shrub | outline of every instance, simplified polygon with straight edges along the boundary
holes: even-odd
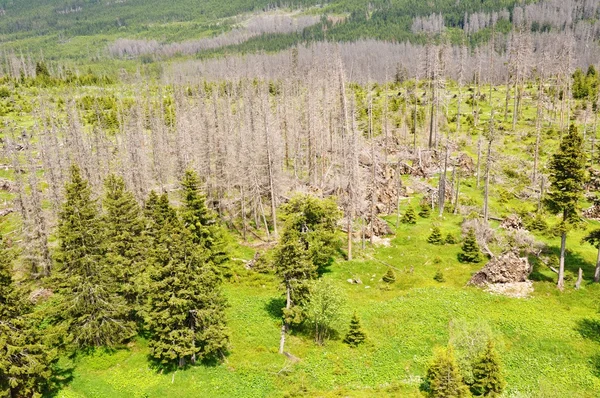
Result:
[[[420,217],[425,218],[429,218],[431,214],[431,210],[430,206],[426,205],[422,207],[420,212],[418,213]]]
[[[391,268],[388,268],[388,271],[383,275],[382,280],[386,283],[392,284],[393,283],[396,281],[396,277],[395,274]]]
[[[458,243],[456,238],[450,233],[448,233],[445,239],[445,243],[450,245]]]
[[[438,269],[435,274],[433,279],[438,282],[442,283],[445,282],[445,279],[443,274],[441,270]]]

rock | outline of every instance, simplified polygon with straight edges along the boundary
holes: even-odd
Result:
[[[347,280],[348,283],[353,284],[362,284],[362,281],[358,278],[351,278]]]
[[[532,270],[527,258],[522,258],[513,252],[507,252],[493,258],[478,272],[472,277],[468,284],[478,286],[483,286],[487,284],[502,284],[509,283],[526,282],[529,275]]]
[[[488,284],[486,290],[493,294],[498,294],[511,297],[518,298],[527,298],[534,290],[532,281],[528,280],[524,282],[520,282],[497,284]]]
[[[35,304],[45,301],[48,299],[53,296],[53,291],[49,289],[44,288],[40,288],[31,292],[30,296],[29,294],[29,301]]]

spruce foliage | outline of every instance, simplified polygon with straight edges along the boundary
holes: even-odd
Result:
[[[193,235],[187,230],[170,204],[166,194],[159,196],[152,192],[147,203],[146,212],[150,218],[150,229],[152,233],[152,243],[148,258],[148,265],[150,277],[146,318],[149,334],[151,356],[163,365],[168,367],[177,364],[180,368],[190,362],[220,358],[226,352],[228,345],[228,335],[225,323],[224,311],[226,304],[219,287],[219,279],[215,273],[208,249],[195,244]]]
[[[455,236],[450,233],[448,233],[445,239],[445,244],[452,245],[457,243],[457,238],[456,240]]]
[[[471,386],[471,390],[474,395],[488,397],[495,397],[500,395],[503,391],[506,384],[502,373],[500,360],[494,346],[493,342],[489,340],[485,349],[481,355],[476,360],[473,365],[473,373],[474,381]]]
[[[118,293],[123,296],[130,307],[138,305],[144,283],[141,277],[144,273],[147,242],[145,234],[145,221],[140,208],[132,193],[126,190],[123,178],[110,174],[105,180],[105,195],[103,201],[103,207],[104,213],[102,217],[104,232],[103,249],[108,270],[113,273],[117,285]]]
[[[470,228],[468,231],[462,246],[462,251],[459,255],[459,261],[466,263],[476,263],[481,262],[483,258],[477,242],[475,234],[474,229]]]
[[[564,223],[577,221],[580,204],[583,194],[584,184],[586,180],[586,173],[585,169],[586,157],[583,151],[583,138],[578,132],[576,127],[572,124],[567,135],[563,137],[558,151],[553,155],[549,165],[550,173],[549,179],[551,184],[547,195],[544,200],[545,206],[554,214],[561,213]]]
[[[289,308],[284,309],[284,317],[287,324],[299,324],[304,320],[304,316],[301,307],[307,302],[309,290],[309,282],[317,277],[317,267],[311,259],[299,232],[294,229],[290,229],[286,228],[277,246],[274,250],[273,261],[275,265],[276,272],[281,278],[290,296],[290,304]]]
[[[396,281],[396,277],[394,271],[390,268],[388,268],[387,273],[383,275],[382,280],[386,283],[392,284],[393,283]]]
[[[58,266],[55,275],[56,290],[59,294],[59,303],[55,309],[56,315],[66,327],[69,335],[78,347],[102,346],[114,346],[133,335],[133,325],[128,319],[128,309],[123,298],[117,294],[119,288],[112,272],[107,268],[103,240],[103,233],[96,203],[92,198],[88,182],[81,177],[80,170],[77,166],[71,166],[71,180],[66,185],[66,198],[59,215],[58,230],[59,246],[56,255]]]
[[[434,398],[456,398],[467,397],[469,393],[468,388],[464,382],[457,363],[452,347],[438,349],[427,371],[424,389],[427,391],[429,397]]]
[[[362,328],[359,317],[355,312],[350,322],[350,328],[343,341],[346,344],[352,347],[356,347],[361,344],[366,340],[366,334]]]
[[[11,273],[12,257],[4,246],[0,236],[0,396],[13,397],[41,397],[43,392],[49,385],[52,374],[51,364],[56,360],[56,351],[42,345],[40,334],[34,326],[30,317],[31,305],[16,288],[13,282]]]
[[[416,224],[416,217],[414,209],[410,206],[406,211],[401,219],[401,222],[405,224]]]
[[[426,205],[425,205],[421,207],[421,211],[419,212],[419,216],[423,218],[429,218],[431,215],[431,210],[430,206]]]
[[[436,245],[442,245],[444,244],[444,240],[442,236],[442,234],[439,227],[437,226],[433,226],[432,231],[430,235],[427,240],[428,243]]]
[[[197,245],[202,245],[208,252],[210,261],[217,266],[221,265],[228,260],[228,256],[226,246],[225,231],[218,225],[216,214],[206,206],[206,199],[205,195],[201,193],[199,178],[195,171],[189,169],[185,172],[181,181],[181,185],[183,189],[183,207],[181,211],[181,217],[185,226],[192,234],[193,242]]]
[[[281,217],[285,223],[283,229],[296,231],[301,242],[305,248],[308,256],[317,269],[319,273],[323,272],[332,264],[334,255],[340,244],[339,240],[336,236],[337,223],[341,216],[341,213],[334,200],[328,199],[322,199],[309,195],[295,195],[289,202],[281,206]]]

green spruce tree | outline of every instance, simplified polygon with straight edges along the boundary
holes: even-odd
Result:
[[[394,271],[390,268],[388,268],[387,273],[383,275],[382,280],[386,283],[392,284],[393,283],[396,281],[396,277]]]
[[[419,216],[423,218],[429,218],[431,215],[431,210],[430,206],[426,205],[424,205],[423,207],[422,205],[420,212],[419,211]]]
[[[341,244],[336,236],[337,222],[342,217],[337,205],[332,199],[322,199],[309,195],[295,195],[289,202],[281,206],[281,218],[284,222],[284,230],[294,230],[299,234],[299,238],[311,261],[316,267],[319,273],[324,272],[332,264],[335,253]]]
[[[153,193],[147,202],[146,211],[150,218],[149,229],[152,238],[148,256],[149,282],[146,315],[151,356],[164,366],[175,366],[183,367],[190,362],[221,358],[227,350],[229,341],[224,312],[226,303],[221,293],[219,279],[210,260],[211,256],[207,249],[194,243],[194,236],[185,228],[176,211],[171,207],[166,193],[158,197]]]
[[[145,283],[143,279],[147,244],[145,233],[145,220],[141,210],[132,193],[126,190],[123,178],[110,174],[105,180],[105,195],[103,201],[103,213],[102,218],[104,231],[103,248],[105,261],[109,271],[113,273],[117,286],[117,291],[126,301],[131,310],[140,305],[141,297]]]
[[[355,312],[350,322],[349,330],[344,339],[343,342],[348,345],[352,347],[356,347],[361,344],[366,340],[366,334],[362,328],[361,323],[360,325],[360,320]]]
[[[55,350],[43,345],[41,337],[30,316],[31,306],[28,300],[24,299],[27,295],[17,290],[12,279],[12,256],[4,246],[0,236],[0,397],[41,397],[49,385],[52,374],[52,364],[57,358]]]
[[[477,396],[492,397],[499,396],[503,391],[506,385],[501,369],[501,365],[500,360],[494,346],[493,342],[489,340],[485,349],[481,355],[477,358],[473,364],[473,373],[474,381],[471,387],[472,393]]]
[[[453,347],[447,348],[441,348],[437,350],[431,363],[427,371],[424,388],[427,392],[429,397],[434,398],[456,398],[467,397],[470,391],[464,382],[454,355]]]
[[[450,233],[448,233],[445,239],[445,244],[452,245],[457,243],[455,236]]]
[[[586,235],[583,239],[583,241],[588,243],[592,245],[598,249],[597,254],[596,265],[594,275],[594,282],[600,282],[600,229],[595,229]]]
[[[558,150],[552,157],[549,166],[550,174],[549,178],[551,185],[548,193],[545,198],[544,203],[547,209],[552,213],[562,215],[562,220],[559,229],[561,233],[561,247],[557,288],[564,289],[564,266],[567,234],[570,228],[579,220],[580,202],[582,198],[586,176],[585,166],[586,162],[586,157],[583,151],[583,140],[576,127],[572,124],[567,135],[563,137]]]
[[[103,232],[96,202],[92,197],[88,182],[83,179],[77,166],[71,166],[71,180],[66,185],[65,201],[59,214],[58,229],[58,238],[59,244],[56,253],[57,266],[54,280],[60,303],[55,308],[57,317],[66,327],[69,335],[78,347],[102,346],[113,346],[132,336],[134,331],[133,323],[128,320],[129,311],[123,298],[117,294],[119,287],[112,272],[108,269],[103,244]]]
[[[410,206],[406,211],[401,219],[401,222],[405,224],[416,224],[416,217],[414,209]]]
[[[459,255],[459,261],[466,263],[477,263],[482,261],[483,257],[477,242],[474,230],[472,227],[468,231],[462,246],[462,251]]]
[[[444,240],[442,236],[442,234],[439,227],[437,226],[433,226],[432,231],[430,235],[427,240],[428,243],[436,245],[442,245],[444,244]]]
[[[199,178],[195,171],[188,169],[181,180],[181,184],[183,191],[183,206],[181,210],[181,215],[184,225],[191,232],[195,245],[201,245],[208,250],[209,260],[214,264],[220,268],[216,271],[223,273],[219,266],[223,265],[228,259],[227,247],[225,236],[225,231],[220,227],[215,213],[206,206],[206,198],[201,192]]]

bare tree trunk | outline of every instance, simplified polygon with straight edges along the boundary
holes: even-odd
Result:
[[[535,184],[537,179],[537,172],[539,157],[539,150],[541,135],[542,115],[543,117],[542,108],[542,97],[543,83],[540,77],[540,81],[538,85],[537,111],[536,118],[536,139],[534,156],[534,160],[532,180],[532,184]]]
[[[280,339],[279,353],[282,354],[284,353],[285,339],[286,333],[288,328],[287,324],[283,318],[282,323]],[[286,282],[286,309],[289,310],[291,305],[291,299],[289,282]]]
[[[440,178],[439,185],[438,193],[438,197],[439,217],[442,217],[445,203],[446,179],[449,150],[449,144],[450,143],[446,142],[446,146],[444,166],[443,173]]]
[[[578,271],[578,277],[575,285],[575,289],[580,289],[580,288],[582,281],[583,277],[583,273],[581,268],[579,268]]]
[[[566,231],[563,231],[561,237],[560,259],[559,266],[559,271],[558,276],[557,287],[561,290],[565,289],[564,288],[564,277],[565,261],[566,241],[567,235]]]

